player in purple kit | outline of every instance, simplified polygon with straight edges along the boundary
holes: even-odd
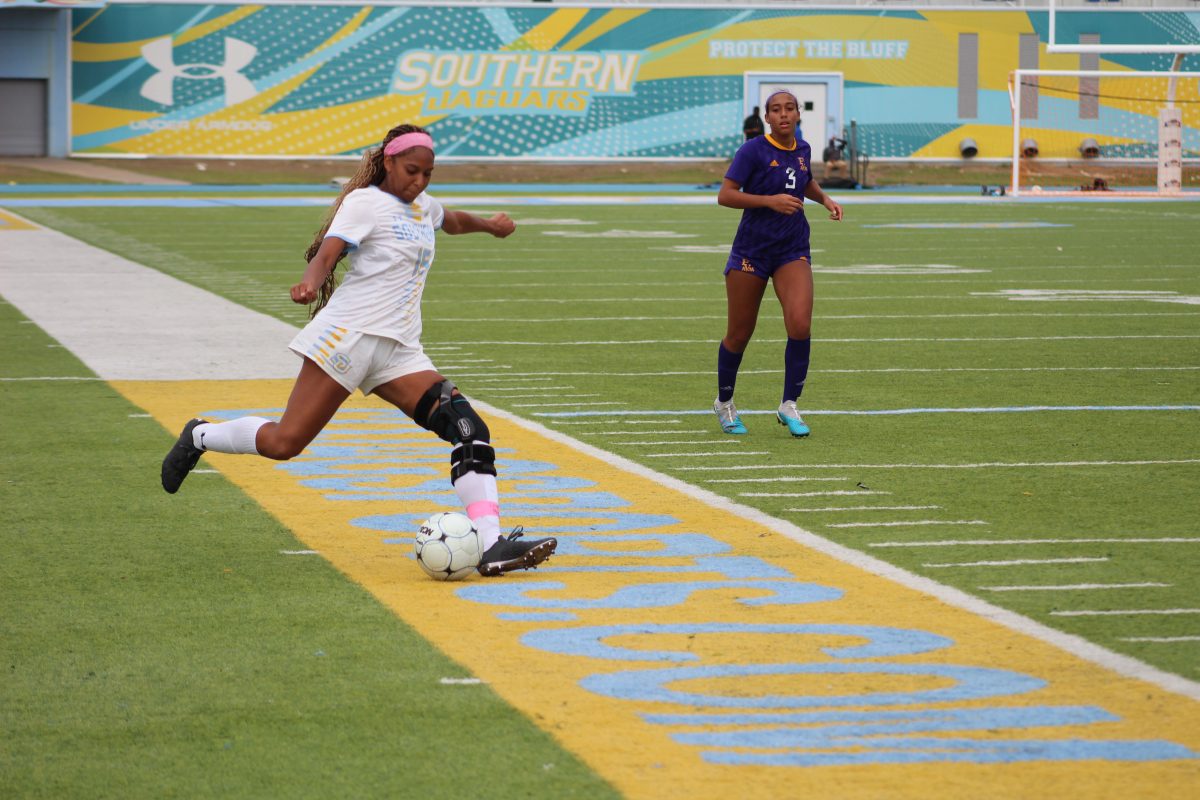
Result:
[[[811,146],[795,136],[800,116],[798,101],[788,90],[774,91],[764,104],[771,133],[750,139],[738,149],[716,198],[721,206],[744,210],[724,273],[727,298],[727,329],[718,351],[718,396],[714,406],[723,433],[742,434],[748,432],[732,402],[737,372],[756,325],[758,313],[768,280],[772,281],[783,310],[787,337],[783,394],[776,418],[795,438],[809,435],[809,429],[797,412],[796,401],[803,389],[809,364],[813,290],[808,223],[802,208],[804,198],[823,204],[834,221],[842,220],[842,206],[825,194],[811,174]]]

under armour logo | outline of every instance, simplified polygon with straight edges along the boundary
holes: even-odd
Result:
[[[174,104],[173,85],[176,78],[190,80],[206,80],[221,79],[224,83],[224,106],[228,107],[254,97],[258,93],[252,82],[239,72],[251,63],[257,53],[257,48],[252,44],[228,37],[224,37],[225,63],[220,65],[200,63],[176,65],[174,61],[172,40],[168,36],[150,42],[141,48],[141,53],[147,62],[158,71],[141,86],[140,95],[157,103],[170,106]]]

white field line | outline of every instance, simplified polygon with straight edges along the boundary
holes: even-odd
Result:
[[[51,381],[99,381],[103,379],[97,377],[81,376],[32,376],[28,377],[6,377],[0,378],[0,382],[28,382]]]
[[[1200,538],[1188,537],[1133,537],[1129,538],[1087,538],[1069,539],[1063,538],[1023,539],[959,540],[948,540],[908,542],[884,542],[868,543],[868,547],[884,548],[895,547],[932,547],[955,546],[997,546],[1055,544],[1080,544],[1103,543],[1115,544],[1188,543],[1200,543]]]
[[[1010,312],[1006,313],[918,314],[893,314],[879,315],[863,314],[821,315],[821,321],[936,319],[1027,318],[1085,318],[1090,319],[1124,317],[1163,317],[1196,316],[1199,311],[1177,311],[1173,312],[1051,313]],[[632,316],[591,316],[548,318],[508,317],[439,317],[437,321],[446,323],[519,324],[558,324],[586,322],[679,321],[708,320],[727,320],[726,314],[676,316],[647,314]],[[764,310],[759,319],[780,318],[781,314]],[[548,288],[558,288],[561,284],[542,284]],[[504,288],[512,288],[514,284],[506,284]],[[706,282],[698,285],[711,285]]]
[[[820,491],[810,492],[788,493],[744,492],[739,492],[738,495],[744,497],[758,497],[762,498],[779,497],[795,498],[808,497],[844,496],[887,495],[891,492],[868,490],[834,490],[832,491]]]
[[[631,441],[623,442],[622,444],[634,446],[688,445],[701,444],[706,445],[741,445],[745,443],[740,440],[732,438],[724,438],[722,439],[714,438],[712,439],[681,441]]]
[[[652,435],[656,436],[669,435],[693,435],[706,433],[709,431],[703,430],[691,429],[687,430],[661,431],[642,430],[636,431],[587,431],[581,432],[582,435],[595,436],[639,436]]]
[[[1193,642],[1200,642],[1200,635],[1194,635],[1190,636],[1158,637],[1124,637],[1119,639],[1120,641],[1131,642],[1166,643]]]
[[[871,511],[929,510],[936,510],[941,506],[933,505],[881,506],[864,506],[841,507],[791,508],[783,509],[789,512],[848,512]]]
[[[295,556],[302,555],[319,555],[319,551],[315,550],[280,550],[279,553],[283,555]]]
[[[1093,411],[1098,412],[1127,412],[1200,411],[1200,404],[1166,404],[1162,405],[1068,405],[940,407],[923,407],[868,409],[799,409],[801,414],[819,416],[892,416],[926,414],[977,414]],[[627,410],[552,412],[541,413],[535,416],[551,418],[593,416],[616,417],[643,415],[664,416],[704,416],[710,412],[694,408],[666,410]],[[743,409],[739,412],[744,415],[775,415],[775,410]]]
[[[931,568],[990,567],[1005,566],[1058,564],[1109,562],[1109,557],[1078,557],[1075,558],[1023,559],[950,563],[923,563],[922,567]]]
[[[1169,588],[1172,584],[1156,582],[1142,582],[1140,583],[1096,584],[1046,585],[987,586],[979,586],[980,590],[995,592],[1043,591],[1070,591],[1093,590],[1125,589],[1136,588]]]
[[[1061,611],[1051,611],[1050,616],[1080,617],[1101,616],[1163,615],[1195,615],[1200,614],[1200,608],[1190,609],[1182,608],[1174,609],[1138,609],[1116,610],[1083,610]]]
[[[627,425],[640,425],[655,424],[670,425],[681,424],[680,420],[622,420],[620,424]],[[555,421],[555,425],[593,425],[612,424],[612,420],[598,419],[593,420],[575,421]]]
[[[844,344],[909,343],[925,342],[946,343],[1003,342],[1027,341],[1031,342],[1097,340],[1183,340],[1200,339],[1200,334],[1119,334],[1081,335],[986,337],[887,337],[821,338],[820,344]],[[507,340],[483,340],[448,342],[447,344],[464,347],[481,346],[529,347],[588,346],[677,345],[710,345],[716,343],[717,339],[682,340],[668,339],[632,339],[626,340],[523,341]],[[698,298],[690,298],[685,302],[698,302]]]
[[[147,413],[133,413],[126,415],[130,418],[151,418],[151,415]]]
[[[602,406],[626,405],[619,401],[604,401],[602,402],[564,403],[551,403],[547,404],[543,403],[535,404],[519,404],[513,406],[516,408],[539,408],[562,407]]]
[[[897,527],[928,526],[949,525],[959,526],[964,525],[969,526],[986,525],[991,524],[983,520],[922,520],[918,521],[857,522],[839,523],[828,523],[823,527],[836,528],[854,528]]]
[[[550,396],[556,398],[586,398],[603,396],[599,393],[589,393],[573,394],[555,393]],[[536,394],[522,393],[524,394],[511,394],[504,399],[508,400],[519,400],[544,399],[543,396]],[[538,406],[547,407],[555,405],[595,405],[592,403],[578,403],[576,404],[538,404]],[[522,406],[525,407],[536,407],[534,406]]]
[[[494,387],[490,386],[485,390],[489,393],[498,394],[516,393],[536,391],[539,392],[554,392],[574,389],[574,386],[542,386],[532,387],[528,386],[520,387]]]
[[[746,451],[734,453],[708,452],[686,453],[667,453],[647,454],[642,457],[649,458],[692,458],[718,456],[748,456],[769,455],[768,451]]]
[[[793,476],[791,477],[757,478],[736,478],[706,479],[701,482],[708,484],[714,484],[735,483],[739,484],[754,483],[783,483],[816,481],[823,482],[830,482],[849,481],[849,477],[809,477]]]
[[[968,593],[906,570],[803,529],[791,522],[737,502],[573,438],[561,432],[480,402],[481,410],[597,459],[655,484],[666,486],[706,504],[738,515],[785,535],[803,545],[870,573],[923,593],[1017,632],[1032,637],[1122,675],[1146,681],[1166,690],[1200,701],[1200,683],[1160,669],[1137,659],[1110,650],[1076,635],[1061,631]]]
[[[768,464],[764,465],[675,467],[675,471],[778,469],[799,470],[824,469],[981,469],[988,468],[1071,467],[1094,466],[1133,466],[1187,464],[1200,464],[1200,459],[1161,459],[1157,460],[1096,461],[1042,462],[988,462],[961,464],[917,464],[913,463],[897,464]]]
[[[1067,367],[923,367],[864,368],[846,369],[815,368],[810,372],[823,374],[924,373],[995,373],[1050,372],[1173,371],[1191,371],[1200,370],[1200,366],[1111,366]],[[626,372],[592,372],[584,371],[527,373],[538,377],[522,378],[526,380],[549,380],[553,377],[591,376],[614,377],[708,376],[713,370],[690,370],[686,371]],[[754,374],[780,374],[782,369],[739,370],[739,375]],[[512,380],[511,377],[496,380]],[[472,383],[483,383],[482,379]]]

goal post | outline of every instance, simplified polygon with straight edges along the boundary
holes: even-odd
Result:
[[[1067,14],[1083,11],[1097,13],[1097,0],[1047,0],[1047,19],[1048,25],[1045,49],[1047,53],[1058,54],[1177,54],[1182,53],[1195,54],[1200,53],[1200,41],[1189,37],[1186,27],[1181,31],[1177,41],[1152,43],[1137,40],[1136,32],[1131,38],[1124,41],[1110,41],[1090,43],[1059,41],[1059,12]],[[1104,9],[1108,13],[1123,13],[1121,6],[1111,6]],[[1127,9],[1131,13],[1145,11],[1142,5]],[[1121,30],[1114,32],[1120,38]]]
[[[1113,190],[1134,194],[1179,194],[1185,186],[1200,186],[1200,72],[1065,70],[1018,69],[1010,73],[1009,92],[1012,115],[1012,193],[1078,192],[1082,189]]]

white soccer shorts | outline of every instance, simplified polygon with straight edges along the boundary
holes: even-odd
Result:
[[[310,359],[350,392],[359,389],[367,396],[377,387],[399,377],[421,371],[437,371],[420,344],[409,346],[392,339],[355,331],[314,321],[309,323],[289,344],[289,348],[298,355]]]

